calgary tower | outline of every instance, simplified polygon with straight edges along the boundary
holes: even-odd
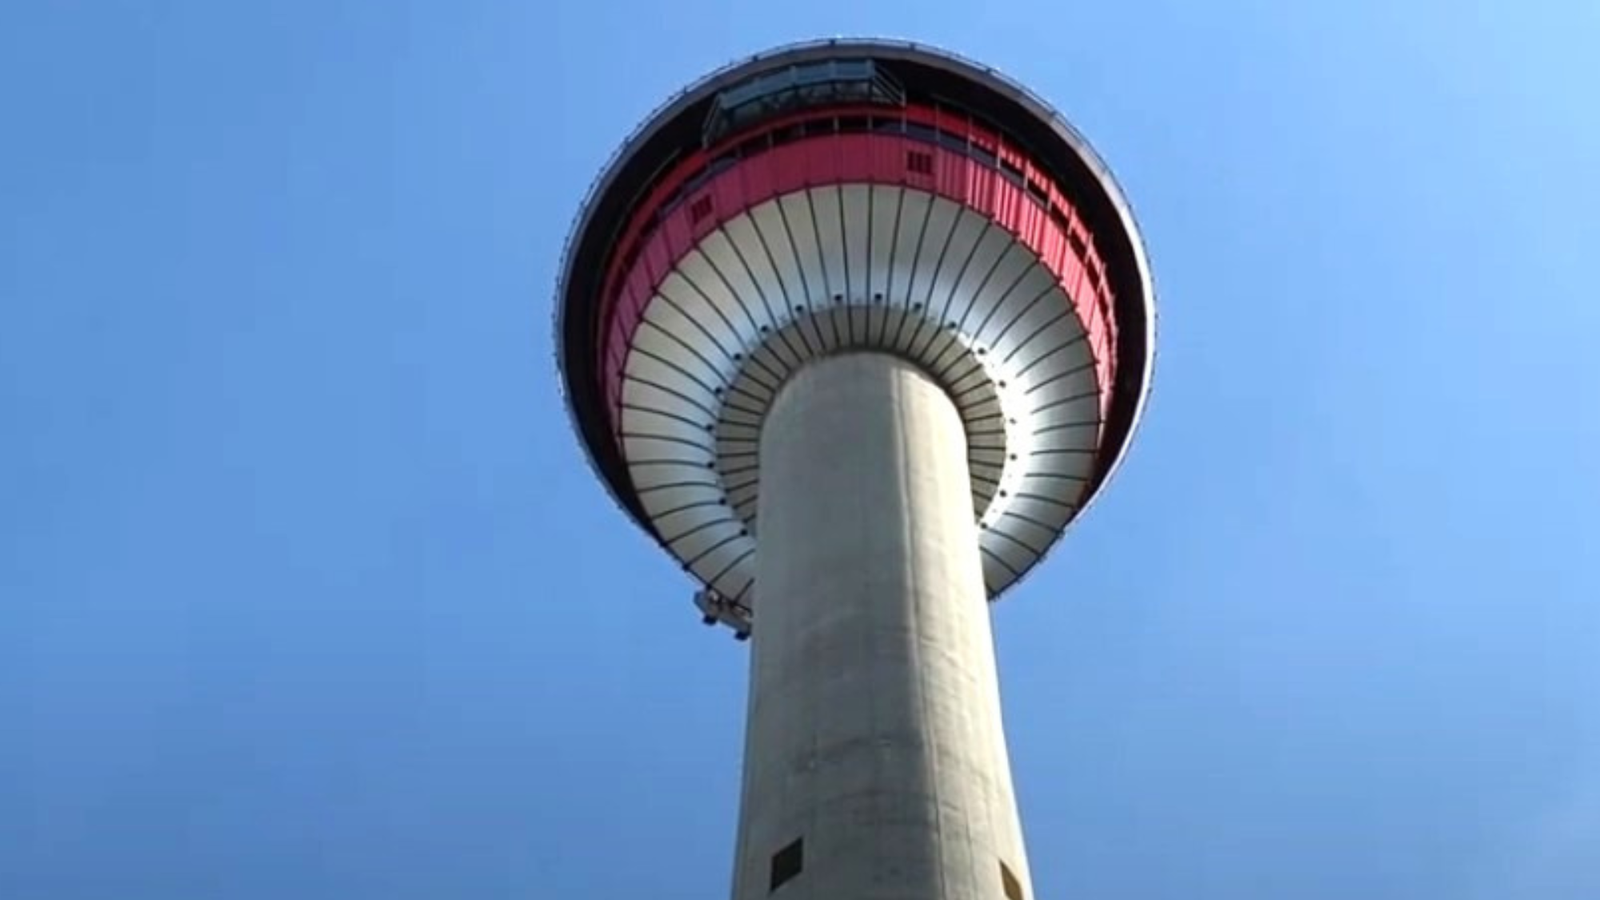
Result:
[[[823,900],[1028,900],[1033,892],[1003,731],[989,604],[1030,572],[1116,469],[1140,418],[1150,380],[1154,329],[1152,285],[1141,240],[1121,191],[1082,137],[1037,97],[986,67],[911,43],[835,40],[776,49],[717,72],[674,97],[627,140],[591,190],[569,241],[559,287],[558,348],[569,411],[594,468],[620,506],[693,578],[700,616],[750,642],[749,703],[732,897]]]

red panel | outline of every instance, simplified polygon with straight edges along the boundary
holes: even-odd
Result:
[[[641,308],[648,302],[654,288],[645,266],[636,265],[630,274],[625,286],[626,296],[637,306]]]
[[[653,287],[658,286],[671,270],[673,257],[668,250],[664,233],[658,231],[648,242],[641,257],[645,264],[643,270],[646,274],[646,282]]]
[[[907,173],[908,155],[911,148],[904,139],[896,137],[891,139],[876,139],[869,142],[872,164],[870,179],[873,183],[892,184],[905,178]]]
[[[619,324],[619,329],[630,335],[634,331],[643,311],[643,304],[635,304],[631,298],[624,298],[619,305],[617,320]]]
[[[838,160],[837,135],[793,145],[804,161],[802,165],[806,173],[805,186],[832,184],[838,181]]]
[[[620,305],[621,300],[613,302],[613,311],[605,329],[606,335],[606,358],[610,360],[619,355],[621,347],[626,347],[628,339],[631,335],[631,327],[627,322],[626,317],[615,308]]]
[[[1062,194],[1056,185],[1053,182],[1049,184],[1049,193],[1050,203],[1052,207],[1059,210],[1070,219],[1076,214],[1072,206]]]
[[[1050,182],[1051,179],[1042,175],[1039,169],[1030,161],[1025,161],[1023,167],[1025,180],[1031,185],[1042,187]]]
[[[687,220],[690,238],[696,244],[718,226],[719,219],[716,212],[718,206],[716,192],[712,190],[703,190],[690,197],[683,208],[688,211]],[[710,212],[705,215],[700,212],[709,205]]]
[[[1100,314],[1097,294],[1085,279],[1082,283],[1085,289],[1080,296],[1075,298],[1075,309],[1089,336],[1089,344],[1096,361],[1096,371],[1101,372],[1100,366],[1103,361],[1102,352],[1105,336],[1102,320]]]
[[[997,208],[997,182],[1001,181],[996,171],[980,166],[968,165],[969,177],[972,186],[968,204],[992,218],[996,218]]]
[[[608,400],[615,404],[620,395],[621,387],[623,380],[620,366],[615,360],[608,358],[604,364],[605,383],[607,387]],[[614,427],[620,428],[620,420],[613,422]]]
[[[994,190],[994,218],[999,222],[1009,224],[1018,221],[1018,215],[1015,194],[1009,190],[1010,185],[1002,178],[997,178]]]
[[[1026,205],[1034,208],[1032,215],[1030,236],[1028,242],[1030,246],[1042,247],[1049,241],[1059,246],[1061,239],[1061,231],[1047,211],[1036,207],[1033,203],[1024,201]]]
[[[689,204],[679,204],[661,226],[666,238],[666,248],[671,258],[675,260],[682,259],[693,246],[694,242],[688,224]]]
[[[1018,168],[1023,167],[1026,163],[1026,158],[1009,142],[1001,141],[998,146],[997,155],[1001,161]]]
[[[965,203],[964,181],[967,159],[952,152],[938,148],[935,152],[936,159],[937,191],[940,195],[959,203]]]
[[[1044,227],[1037,230],[1042,233],[1038,247],[1044,263],[1064,286],[1076,277],[1067,261],[1071,255],[1065,238],[1057,227]]]
[[[1064,272],[1061,283],[1066,290],[1070,301],[1088,333],[1092,344],[1094,333],[1092,318],[1088,313],[1090,305],[1088,301],[1090,287],[1080,261],[1073,256],[1069,247],[1063,259],[1071,259],[1070,269]]]
[[[799,190],[807,184],[808,170],[808,160],[804,152],[806,148],[801,145],[791,144],[774,151],[772,163],[776,190],[780,196]]]
[[[1080,219],[1075,216],[1070,220],[1069,227],[1069,233],[1078,237],[1083,244],[1087,246],[1092,243],[1092,237]]]
[[[1045,212],[1034,202],[1023,196],[1022,192],[1006,181],[1006,185],[1015,199],[1013,206],[1015,211],[1009,224],[1014,232],[1029,246],[1043,249],[1045,245],[1045,237],[1051,229],[1047,229],[1048,218]]]
[[[1030,231],[1031,218],[1030,211],[1031,204],[1026,202],[1007,179],[997,173],[994,177],[996,182],[995,193],[1004,198],[1003,202],[997,204],[996,220],[1026,241]]]
[[[966,133],[972,143],[992,154],[997,154],[1007,142],[1004,136],[997,132],[988,129],[969,118],[963,122]]]
[[[820,136],[785,144],[744,160],[714,178],[691,198],[681,198],[662,224],[646,235],[655,201],[664,200],[720,150],[691,154],[650,191],[651,200],[639,207],[619,247],[640,246],[630,269],[622,271],[623,252],[613,256],[603,304],[603,379],[615,413],[627,349],[646,305],[663,279],[701,236],[758,204],[812,185],[842,182],[902,185],[929,191],[987,214],[1032,249],[1058,278],[1089,333],[1102,388],[1102,414],[1109,403],[1116,335],[1103,266],[1090,236],[1054,183],[1043,180],[1024,154],[985,129],[935,109],[907,107],[905,120],[952,130],[991,150],[1049,188],[1050,202],[1069,218],[1066,228],[1051,218],[1039,202],[991,167],[958,152],[895,134],[856,134]],[[1068,229],[1080,236],[1102,284],[1094,285],[1066,236]],[[906,165],[910,151],[930,153],[934,173],[911,172]],[[713,208],[698,222],[690,223],[694,202],[709,197]],[[809,111],[770,124],[776,129],[819,114]],[[614,415],[613,426],[620,430],[620,415]]]
[[[1051,229],[1050,236],[1056,258],[1061,266],[1057,273],[1063,286],[1070,285],[1075,290],[1079,289],[1083,276],[1083,266],[1080,260],[1071,251],[1064,236],[1056,229]]]
[[[902,146],[908,154],[914,150],[928,155],[931,161],[931,170],[927,172],[914,172],[907,168],[902,177],[902,183],[906,186],[937,193],[939,174],[945,162],[926,145],[906,140]]]
[[[713,184],[710,194],[714,199],[714,205],[717,210],[726,210],[730,213],[720,219],[732,218],[750,206],[745,189],[745,179],[737,169],[734,177],[717,179]],[[719,219],[713,218],[713,222]]]
[[[747,161],[738,168],[744,183],[745,197],[751,206],[759,205],[777,195],[770,165],[773,154],[766,153]]]
[[[870,135],[861,134],[838,135],[836,157],[838,161],[837,178],[840,182],[858,182],[869,181],[874,178],[874,138]]]

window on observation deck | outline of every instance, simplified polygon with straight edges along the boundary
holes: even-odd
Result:
[[[904,104],[904,90],[872,60],[833,59],[794,65],[762,74],[724,90],[713,99],[703,130],[703,141],[707,147],[735,132],[774,116],[814,106],[856,103],[898,105]]]

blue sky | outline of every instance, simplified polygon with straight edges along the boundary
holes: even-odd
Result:
[[[826,34],[889,34],[940,43],[1006,70],[1062,107],[1111,162],[1141,215],[1158,281],[1162,314],[1156,395],[1131,460],[1048,565],[996,609],[1007,724],[1040,898],[1593,900],[1600,892],[1600,576],[1595,573],[1600,364],[1588,351],[1600,317],[1591,282],[1599,176],[1600,6],[1582,2],[1120,3],[803,2],[103,3],[9,2],[0,12],[0,790],[0,896],[8,900],[724,896],[728,886],[743,710],[745,650],[697,625],[683,576],[621,517],[590,477],[560,409],[549,329],[557,257],[576,204],[613,146],[665,95],[705,70],[772,44]]]

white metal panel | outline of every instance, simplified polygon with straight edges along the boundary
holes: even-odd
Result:
[[[678,271],[674,271],[663,280],[647,309],[647,314],[653,317],[658,306],[664,305],[680,313],[690,326],[679,333],[684,341],[700,349],[706,357],[715,360],[720,367],[732,362],[731,354],[741,345],[741,336],[732,324]],[[667,327],[665,322],[659,322],[663,327]]]
[[[963,208],[955,224],[940,247],[925,303],[931,320],[940,324],[951,322],[951,311],[958,297],[956,289],[981,244],[991,230],[1001,230],[990,219],[976,212]]]
[[[917,257],[930,215],[935,206],[932,194],[919,191],[901,190],[898,217],[895,228],[886,295],[891,302],[906,308],[910,308],[914,276],[918,266]]]
[[[806,305],[810,294],[803,274],[796,242],[790,239],[781,203],[766,203],[744,214],[740,219],[749,221],[754,230],[756,243],[760,246],[772,269],[775,284],[787,299],[791,313]],[[734,228],[729,231],[736,239],[748,243],[749,239],[741,229]]]
[[[838,254],[845,264],[845,285],[843,292],[849,304],[864,304],[870,302],[871,287],[869,277],[871,242],[877,229],[873,226],[872,189],[869,184],[848,184],[838,186],[841,217],[840,246],[843,252]]]
[[[704,355],[703,349],[685,341],[669,328],[664,328],[647,319],[635,333],[632,343],[632,352],[647,354],[660,360],[667,361],[686,372],[700,389],[697,395],[707,402],[713,402],[711,391],[723,376],[723,368],[716,365]],[[677,312],[673,311],[667,315],[677,316]]]
[[[941,198],[930,197],[928,214],[921,225],[917,249],[913,254],[908,289],[908,297],[913,311],[925,312],[934,291],[935,279],[950,239],[963,213],[962,207]]]
[[[1006,229],[990,223],[972,249],[953,287],[945,319],[964,331],[964,322],[970,319],[974,308],[987,298],[987,291],[994,278],[994,274],[1010,251],[1025,258],[1034,256],[1026,246],[1017,241]]]
[[[707,303],[716,319],[735,336],[733,342],[736,346],[747,346],[756,340],[758,324],[749,304],[760,302],[755,297],[739,297],[729,287],[705,252],[697,247],[680,260],[675,272],[696,296]]]
[[[874,213],[871,220],[870,255],[867,272],[868,282],[866,290],[871,296],[876,308],[890,303],[889,286],[897,240],[898,226],[902,213],[905,191],[898,187],[874,186],[871,190],[871,203]]]
[[[808,192],[812,231],[816,238],[823,274],[823,296],[828,298],[828,303],[853,301],[846,279],[846,257],[843,251],[843,230],[845,226],[841,189],[838,184],[814,189]]]

